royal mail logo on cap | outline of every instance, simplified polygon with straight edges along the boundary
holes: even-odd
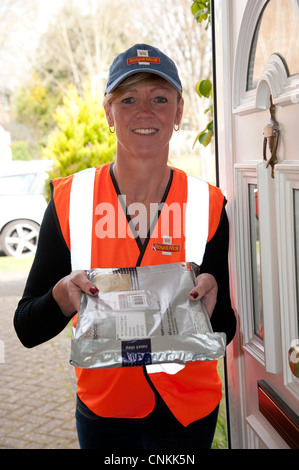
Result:
[[[138,63],[141,65],[145,65],[146,64],[150,65],[150,63],[154,63],[158,64],[160,63],[160,59],[157,57],[150,57],[147,50],[141,50],[137,49],[137,56],[130,58],[127,60],[127,64],[130,65]]]

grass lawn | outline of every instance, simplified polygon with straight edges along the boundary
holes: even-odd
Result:
[[[33,261],[33,257],[31,255],[30,257],[18,258],[10,256],[0,256],[0,272],[14,272],[25,271],[29,271]]]
[[[225,402],[224,393],[224,386],[223,388],[223,397],[221,402],[216,430],[212,447],[214,449],[223,449],[227,448],[226,418]],[[21,258],[8,257],[4,256],[0,256],[0,273],[8,272],[29,271],[33,261],[33,257]],[[223,383],[224,382],[223,361],[219,361],[218,366],[218,371]]]
[[[224,385],[224,379],[223,360],[218,361],[218,372],[220,377],[222,381],[223,396],[221,401],[220,406],[216,430],[212,446],[212,449],[227,449],[227,441],[226,418],[226,408],[225,404]]]

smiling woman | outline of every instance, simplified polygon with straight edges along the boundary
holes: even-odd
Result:
[[[166,80],[160,76],[152,73],[138,72],[127,78],[114,90],[105,96],[104,105],[109,126],[114,127],[117,137],[118,145],[117,154],[122,153],[120,158],[125,158],[126,151],[130,160],[134,156],[145,158],[147,152],[151,160],[157,157],[159,165],[161,165],[161,157],[167,163],[169,151],[169,144],[173,131],[175,125],[179,126],[182,117],[184,101],[179,90],[177,90]],[[155,140],[139,140],[135,142],[132,135],[155,137]],[[117,171],[117,163],[114,170]],[[140,152],[142,148],[145,153]]]
[[[175,126],[179,126],[183,113],[184,101],[182,97],[180,84],[175,86],[159,74],[138,69],[135,73],[128,76],[106,95],[104,99],[104,106],[109,126],[114,127],[117,139],[117,147],[116,160],[113,170],[121,194],[125,194],[127,207],[136,204],[142,204],[146,215],[140,223],[141,211],[134,217],[131,213],[131,218],[135,223],[135,229],[143,243],[153,221],[152,211],[150,209],[151,204],[161,202],[170,177],[170,170],[167,165],[169,153],[169,144]],[[134,185],[130,184],[133,173],[136,181]],[[151,173],[151,181],[147,180]],[[131,62],[127,59],[127,64]],[[124,73],[128,72],[124,68]],[[177,79],[173,82],[178,83]]]
[[[75,327],[82,293],[97,296],[98,290],[85,272],[95,268],[128,268],[186,262],[194,263],[196,276],[192,290],[185,293],[188,303],[203,299],[214,331],[226,333],[228,343],[233,338],[235,331],[235,319],[230,300],[228,278],[228,222],[225,210],[226,201],[220,189],[168,165],[169,144],[174,128],[179,126],[183,112],[182,86],[174,62],[157,48],[146,44],[137,44],[116,57],[110,68],[104,103],[108,124],[115,129],[117,144],[115,163],[100,165],[52,182],[52,197],[41,228],[37,254],[21,301],[15,315],[15,328],[24,345],[32,347],[58,334],[67,324],[71,316]],[[97,369],[76,368],[78,395],[76,416],[78,435],[81,448],[113,449],[155,449],[192,450],[210,447],[213,439],[222,392],[216,361],[199,361],[179,364],[161,365],[149,370],[139,364],[132,367]]]

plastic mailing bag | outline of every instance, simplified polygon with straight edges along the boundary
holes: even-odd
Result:
[[[219,359],[224,356],[226,339],[224,333],[214,333],[202,301],[189,301],[189,294],[193,287],[195,276],[190,263],[173,263],[175,264],[119,269],[94,269],[88,272],[89,277],[99,290],[98,296],[82,295],[76,327],[71,344],[71,363],[80,368],[108,368],[167,363],[183,364],[188,361],[209,360]]]

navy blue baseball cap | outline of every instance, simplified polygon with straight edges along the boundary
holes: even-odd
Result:
[[[108,79],[106,87],[105,94],[112,92],[117,86],[120,83],[129,76],[141,72],[149,72],[161,76],[174,86],[179,92],[182,92],[182,86],[175,63],[166,55],[157,48],[146,44],[136,44],[117,56],[111,65],[109,71]]]

